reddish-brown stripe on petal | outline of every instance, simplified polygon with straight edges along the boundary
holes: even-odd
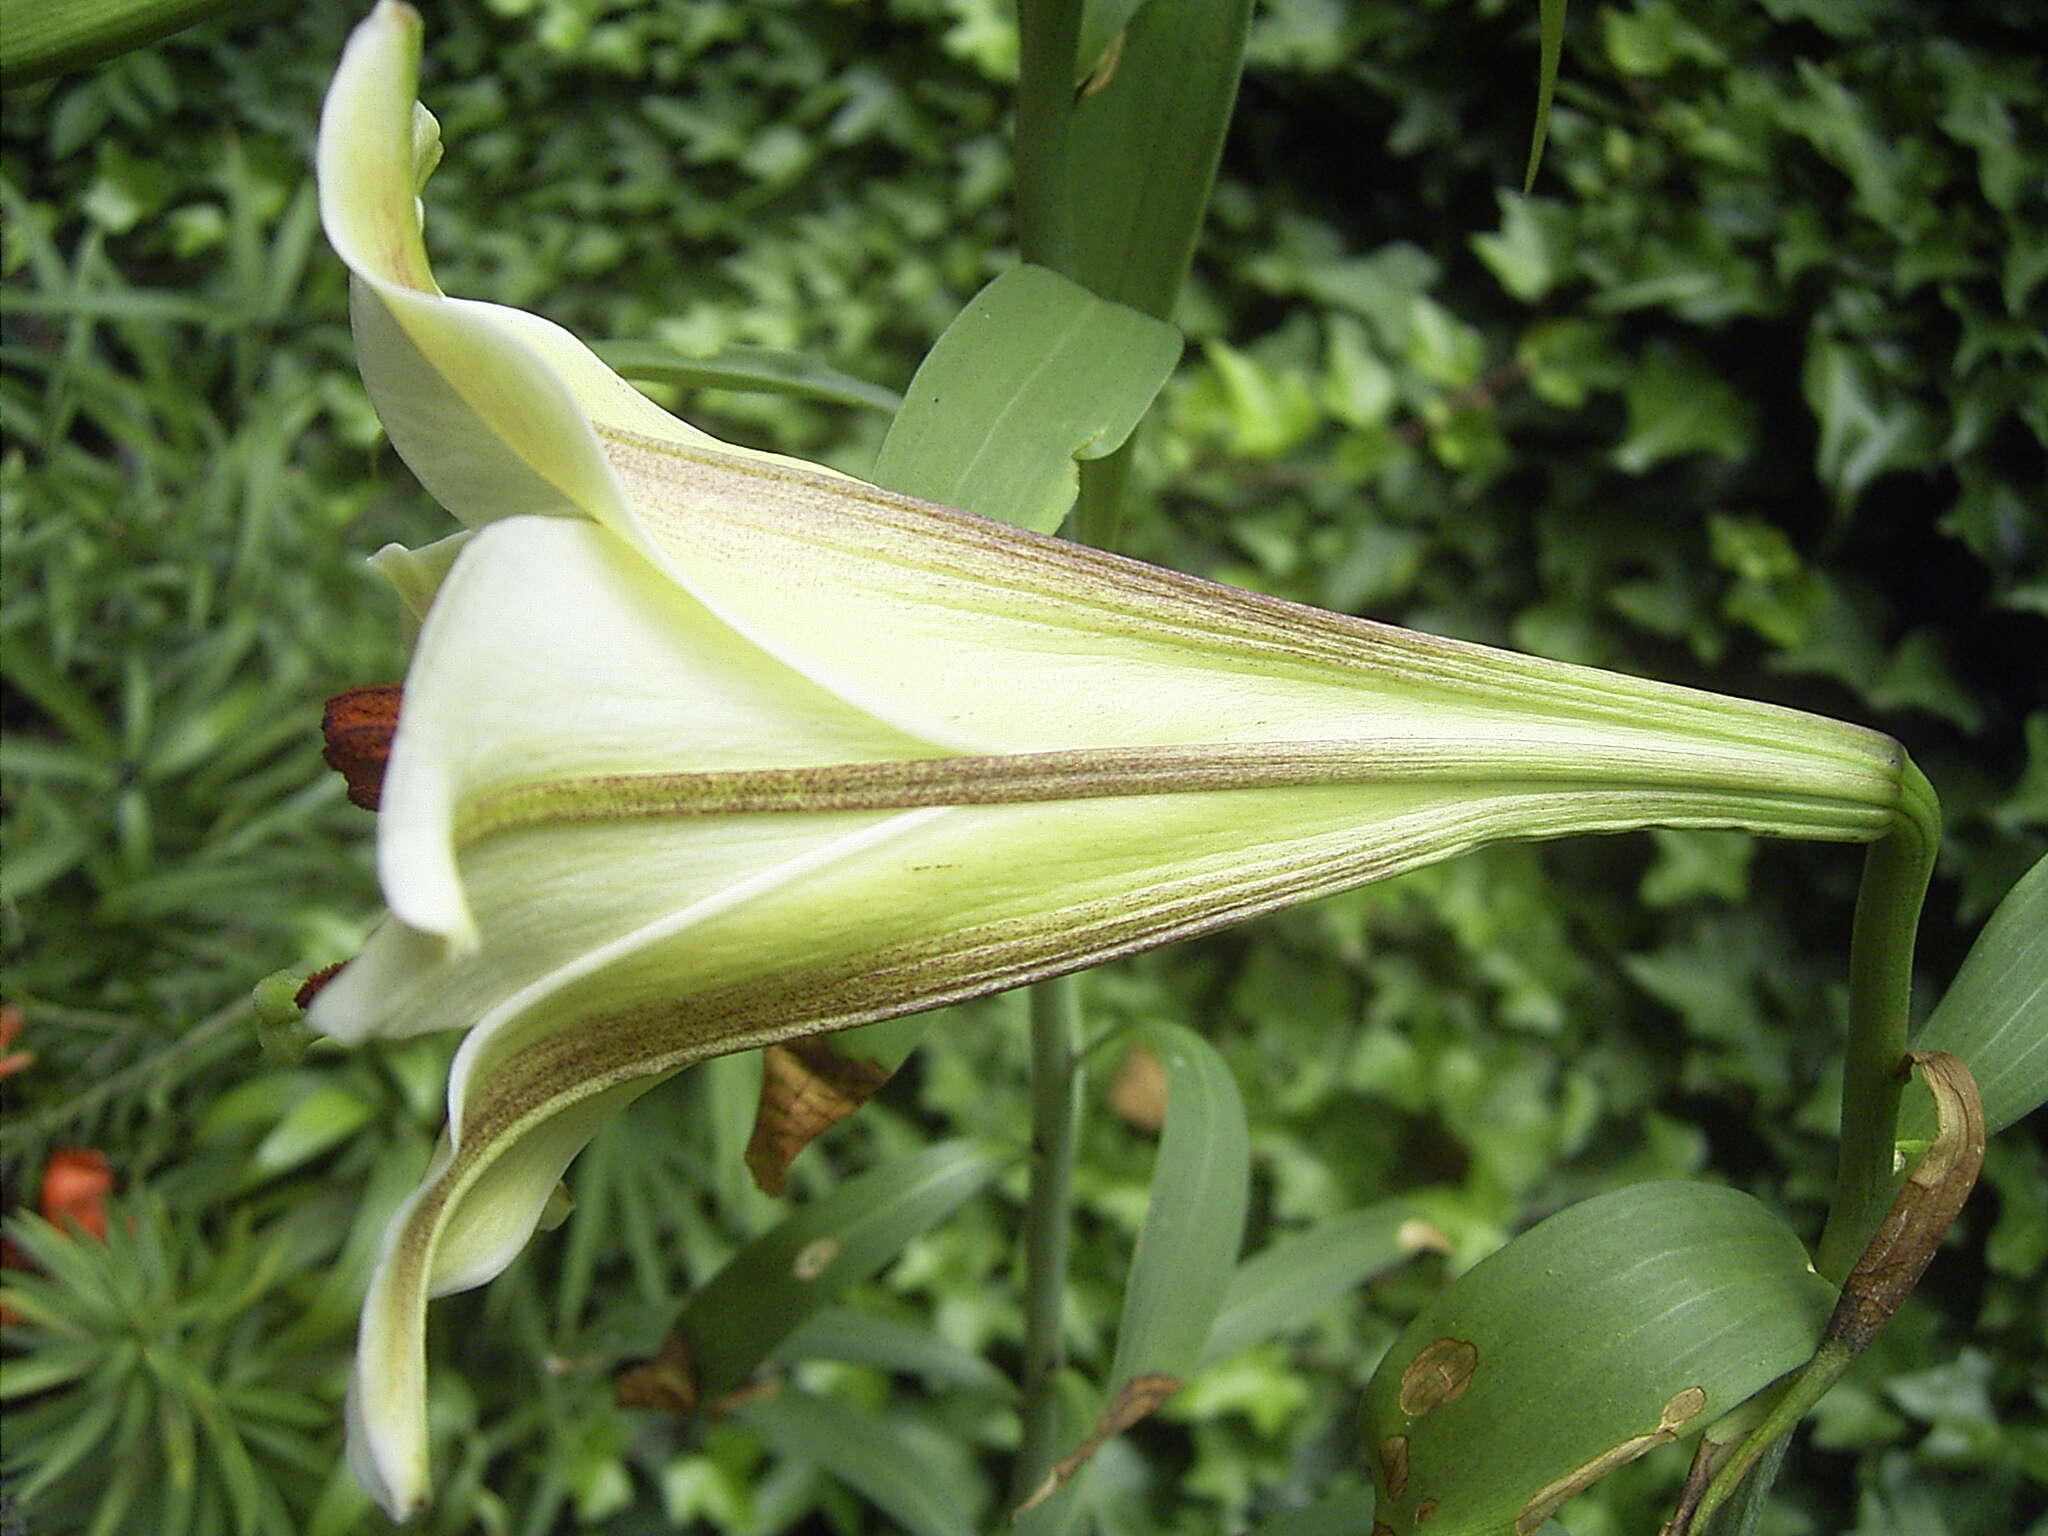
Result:
[[[325,762],[344,776],[350,803],[369,810],[377,810],[403,692],[398,684],[352,688],[327,700],[322,723]]]

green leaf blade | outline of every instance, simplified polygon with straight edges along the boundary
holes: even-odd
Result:
[[[1181,352],[1179,333],[1157,320],[1101,298],[1048,270],[1026,265],[1005,272],[968,303],[921,363],[875,464],[874,479],[885,487],[1046,533],[1055,530],[1073,504],[1078,481],[1075,459],[1104,457],[1125,441],[1171,372]]]
[[[783,1340],[848,1286],[877,1272],[911,1239],[935,1224],[984,1187],[1016,1156],[1009,1150],[963,1141],[936,1144],[910,1157],[857,1176],[817,1202],[803,1208],[746,1246],[686,1303],[677,1325],[697,1369],[701,1395],[709,1401],[737,1389]]]
[[[1418,1214],[1414,1203],[1405,1199],[1389,1201],[1334,1217],[1267,1247],[1238,1266],[1203,1351],[1204,1363],[1238,1352],[1304,1323],[1318,1308],[1380,1272],[1406,1261],[1415,1251],[1404,1239],[1403,1230]]]
[[[2048,859],[2042,859],[2023,875],[1992,915],[1969,952],[1954,981],[1915,1041],[1915,1050],[1949,1052],[1969,1065],[1982,1100],[1987,1134],[1996,1134],[2048,1102]],[[1924,1140],[1933,1133],[1932,1106],[1924,1090],[1916,1088],[1902,1126],[1902,1138]]]
[[[1149,1033],[1167,1071],[1167,1109],[1146,1217],[1126,1288],[1111,1379],[1113,1391],[1139,1374],[1189,1375],[1198,1362],[1228,1293],[1242,1238],[1249,1187],[1250,1150],[1245,1108],[1232,1073],[1214,1046],[1180,1025],[1156,1025]]]
[[[1208,203],[1241,75],[1252,6],[1249,0],[1184,0],[1142,7],[1130,19],[1115,69],[1076,105],[1070,149],[1077,277],[1095,292],[1162,319],[1170,315],[1189,265]]]
[[[1562,49],[1567,6],[1567,0],[1540,0],[1539,26],[1540,50],[1538,89],[1530,151],[1525,172],[1524,193],[1533,188],[1546,140]]]
[[[591,350],[626,378],[695,388],[782,395],[825,403],[894,412],[902,404],[902,397],[885,387],[848,374],[801,353],[765,348],[732,347],[704,356],[689,356],[661,342],[619,340],[594,342]]]
[[[1571,1494],[1627,1460],[1696,1431],[1811,1356],[1834,1300],[1834,1289],[1812,1271],[1802,1244],[1780,1219],[1747,1195],[1703,1184],[1652,1181],[1589,1200],[1542,1222],[1460,1278],[1420,1313],[1386,1356],[1367,1391],[1363,1416],[1378,1494],[1378,1517],[1395,1536],[1481,1536],[1539,1527]]]
[[[778,1346],[773,1358],[789,1364],[805,1360],[834,1360],[917,1377],[934,1386],[977,1393],[999,1399],[1015,1397],[1015,1385],[986,1359],[924,1328],[890,1317],[848,1308],[828,1307],[820,1309]]]
[[[756,1431],[781,1456],[810,1461],[863,1496],[909,1536],[961,1536],[976,1529],[974,1504],[982,1502],[939,1468],[895,1425],[850,1404],[786,1387],[774,1395],[749,1404],[736,1416]]]

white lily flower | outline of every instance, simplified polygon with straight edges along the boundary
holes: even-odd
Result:
[[[420,23],[410,8],[385,0],[350,39],[322,119],[319,162],[325,226],[355,278],[354,315],[364,376],[395,445],[434,495],[477,531],[418,558],[390,553],[386,566],[423,619],[381,792],[377,858],[391,917],[311,1005],[310,1021],[341,1039],[467,1027],[449,1084],[449,1132],[424,1182],[392,1221],[364,1311],[351,1404],[351,1461],[394,1518],[428,1499],[423,1340],[426,1299],[482,1283],[511,1262],[568,1163],[602,1121],[662,1078],[705,1056],[817,1034],[1022,984],[1454,855],[1489,841],[1667,825],[1868,842],[1890,829],[1910,769],[1888,737],[1811,716],[1416,634],[1248,594],[887,493],[823,469],[723,445],[658,410],[561,329],[526,313],[442,296],[427,266],[415,197],[433,140],[413,101]]]

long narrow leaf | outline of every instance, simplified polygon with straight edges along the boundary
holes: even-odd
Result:
[[[1249,1139],[1243,1102],[1229,1067],[1207,1041],[1178,1025],[1159,1025],[1147,1032],[1166,1069],[1166,1111],[1145,1220],[1127,1282],[1106,1401],[1091,1432],[1064,1457],[1016,1525],[1019,1536],[1050,1536],[1070,1529],[1086,1504],[1086,1471],[1098,1446],[1170,1396],[1196,1367],[1228,1291],[1242,1238],[1249,1183]]]
[[[902,400],[893,390],[842,372],[801,353],[759,348],[732,348],[701,357],[688,356],[660,342],[622,340],[594,342],[593,351],[627,378],[682,385],[691,388],[785,395],[827,403],[894,412]]]
[[[1307,1231],[1285,1239],[1251,1257],[1237,1268],[1203,1353],[1204,1361],[1219,1359],[1301,1325],[1321,1307],[1376,1274],[1407,1260],[1415,1251],[1403,1241],[1403,1230],[1417,1213],[1411,1200],[1393,1200],[1332,1218]]]
[[[1242,1097],[1227,1065],[1209,1042],[1179,1025],[1157,1025],[1148,1033],[1166,1068],[1167,1104],[1150,1201],[1126,1289],[1111,1377],[1112,1392],[1138,1374],[1186,1377],[1197,1364],[1227,1295],[1242,1239],[1249,1184],[1249,1139]]]
[[[1540,49],[1538,91],[1530,152],[1525,173],[1524,192],[1530,190],[1533,186],[1546,140],[1562,49],[1567,0],[1540,0]]]
[[[240,2],[236,0],[67,0],[42,4],[16,0],[6,6],[4,24],[0,26],[0,82],[11,87],[91,64],[159,39]]]
[[[1083,86],[1103,65],[1113,65],[1120,45],[1117,40],[1145,0],[1086,0],[1082,12],[1076,56],[1076,87]]]
[[[1948,1051],[1968,1064],[1981,1096],[1987,1134],[1995,1134],[2048,1102],[2048,858],[2043,858],[2018,881],[1987,922],[1956,977],[1915,1042],[1916,1051]],[[1916,1088],[1908,1114],[1902,1120],[1902,1135],[1922,1140],[1933,1133],[1932,1107],[1924,1091]]]
[[[1176,0],[1142,7],[1128,24],[1116,66],[1076,108],[1071,145],[1077,275],[1089,289],[1149,314],[1168,316],[1191,260],[1238,89],[1251,9],[1250,0]]]
[[[932,1462],[904,1439],[903,1430],[845,1402],[830,1401],[788,1387],[774,1395],[749,1404],[738,1415],[780,1455],[811,1461],[867,1499],[909,1536],[966,1536],[975,1529],[974,1510],[962,1490],[938,1473]]]
[[[961,1140],[937,1144],[901,1161],[858,1175],[823,1199],[799,1211],[745,1247],[687,1302],[676,1326],[697,1372],[700,1393],[709,1401],[738,1388],[787,1336],[848,1286],[877,1272],[912,1238],[929,1229],[989,1183],[1018,1154],[1006,1149]]]
[[[776,1348],[775,1359],[787,1363],[813,1359],[837,1360],[920,1377],[928,1382],[1001,1398],[1014,1396],[1014,1384],[984,1358],[914,1324],[845,1308],[827,1307],[819,1310]]]

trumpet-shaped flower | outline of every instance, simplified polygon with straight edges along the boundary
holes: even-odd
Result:
[[[724,445],[660,412],[560,329],[526,313],[442,296],[426,263],[416,194],[435,153],[431,119],[413,105],[419,21],[388,0],[351,37],[323,115],[318,161],[325,226],[354,277],[353,311],[363,373],[395,445],[431,491],[475,530],[417,555],[388,552],[385,567],[423,619],[381,788],[377,861],[391,916],[311,1005],[311,1022],[342,1039],[466,1026],[448,1090],[448,1132],[422,1184],[392,1221],[365,1307],[350,1411],[357,1473],[395,1516],[427,1498],[423,1334],[426,1299],[488,1280],[522,1247],[563,1169],[602,1121],[662,1078],[706,1056],[833,1030],[1024,983],[1507,839],[1671,825],[1866,842],[1890,828],[1910,769],[1887,737],[1796,713],[1411,633],[1247,594],[894,495],[821,469]]]

